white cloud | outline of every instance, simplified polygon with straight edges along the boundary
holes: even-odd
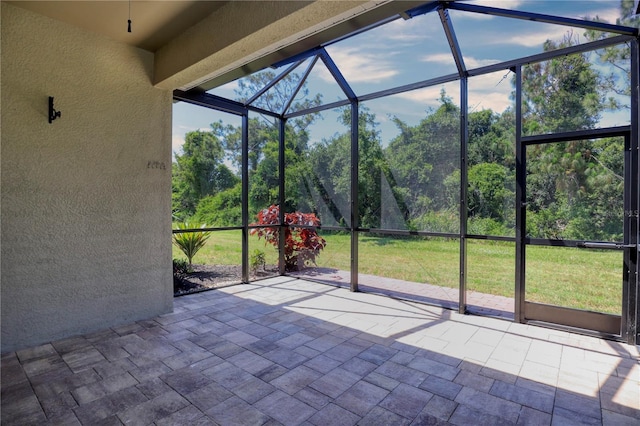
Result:
[[[425,55],[420,58],[420,62],[431,63],[439,63],[449,65],[455,64],[452,54],[446,53],[441,53],[439,54]],[[465,55],[464,59],[465,65],[467,69],[472,69],[494,64],[500,62],[500,60],[494,59],[479,59]]]
[[[504,37],[500,39],[495,40],[496,43],[504,43],[528,47],[541,47],[546,40],[560,40],[571,30],[566,27],[558,26],[551,26],[544,31],[526,34],[527,33],[522,33],[515,37],[505,39]],[[580,31],[577,35],[581,35]],[[576,35],[575,31],[573,35]]]
[[[597,16],[609,23],[614,24],[619,16],[618,1],[608,0],[594,0],[578,2],[578,0],[573,0],[575,3],[581,5],[573,15],[564,14],[567,18],[582,19],[586,18],[591,19]],[[536,0],[478,0],[470,3],[480,6],[492,7],[511,10],[524,10],[531,11],[536,5]],[[463,12],[455,12],[457,17],[473,19],[493,19],[493,16],[483,14]],[[553,10],[547,11],[539,11],[539,13],[544,13],[554,15]],[[572,0],[563,0],[567,2]]]
[[[182,153],[182,147],[185,141],[183,136],[175,135],[176,134],[172,135],[172,153],[177,153],[178,155]]]
[[[439,105],[440,93],[444,86],[434,86],[426,88],[403,93],[396,95],[400,98],[418,103],[423,106],[430,107],[436,107]],[[446,88],[446,95],[452,98],[457,105],[460,97],[459,85],[455,85],[448,85]]]
[[[469,78],[469,94],[468,101],[470,110],[477,111],[484,109],[490,109],[496,112],[502,112],[508,107],[512,105],[510,97],[512,89],[510,82],[511,74],[506,71],[497,73],[493,73]]]
[[[179,132],[172,134],[172,153],[182,154],[182,147],[185,142],[184,138],[186,134],[192,131],[210,131],[212,127],[203,127],[197,128],[183,125],[175,126],[173,130]]]
[[[501,62],[500,60],[496,59],[480,59],[472,57],[464,57],[465,64],[468,69],[470,69],[477,68],[494,64]]]
[[[541,47],[546,40],[561,40],[568,32],[573,31],[573,37],[579,37],[582,43],[584,29],[551,24],[537,24],[539,31],[532,31],[534,25],[524,24],[518,33],[510,36],[502,32],[497,27],[491,32],[480,32],[476,35],[479,43],[486,45],[507,45],[520,46],[528,48]],[[610,23],[615,23],[620,14],[617,5],[610,0],[606,0],[600,4],[592,2],[584,2],[584,8],[578,8],[570,14],[561,14],[566,17],[580,20],[598,17]],[[524,4],[521,9],[530,10],[535,4],[534,1],[485,0],[473,3],[473,4],[504,9],[517,9]],[[493,19],[493,16],[471,13],[455,11],[455,19],[459,18],[486,19]],[[554,14],[552,9],[543,13]],[[513,23],[518,20],[509,20]],[[487,25],[482,23],[483,27]]]
[[[501,33],[484,34],[481,39],[477,39],[479,44],[488,45],[504,45],[519,46],[529,48],[540,48],[548,40],[561,40],[567,34],[573,30],[573,36],[582,38],[582,30],[548,24],[541,31],[531,32],[520,32],[517,36],[509,37]]]
[[[419,58],[421,62],[430,63],[439,63],[448,65],[456,63],[455,62],[451,53],[440,53],[436,54],[425,55]]]
[[[431,32],[437,31],[441,31],[440,26],[436,29],[429,27],[425,27],[424,21],[419,18],[409,19],[411,20],[398,19],[387,24],[380,28],[381,32],[380,36],[396,42],[415,43],[429,38],[427,31],[431,30]]]
[[[586,18],[588,19],[592,19],[596,17],[596,16],[602,20],[615,25],[617,18],[621,17],[620,16],[620,10],[616,7],[610,7],[608,8],[592,10],[580,16],[576,16],[573,18],[582,19]]]
[[[181,125],[174,126],[174,131],[176,131],[184,136],[186,133],[194,131],[210,131],[212,127],[200,127],[188,126],[183,124],[179,124]]]
[[[230,99],[234,99],[236,95],[236,91],[239,87],[238,80],[234,80],[223,85],[215,88],[211,90],[212,93],[217,95],[223,97]]]
[[[516,9],[525,2],[521,0],[486,0],[482,1],[475,1],[471,3],[479,6],[491,7],[503,9]],[[485,20],[494,19],[494,16],[481,13],[464,12],[460,11],[456,11],[454,12],[456,19]]]
[[[348,82],[378,82],[389,79],[398,74],[398,70],[394,68],[392,63],[389,59],[389,55],[384,53],[376,53],[368,52],[363,49],[349,48],[345,48],[334,46],[330,49],[330,55]],[[330,82],[335,81],[325,68],[319,75],[323,80]]]
[[[481,3],[485,4],[484,5],[492,7],[496,7],[504,9],[516,9],[525,2],[522,0],[487,0]]]
[[[469,104],[469,108],[470,112],[479,111],[488,109],[501,114],[504,110],[513,105],[513,101],[503,93],[501,93],[497,92],[490,92],[478,93],[479,96],[472,97],[470,93]]]
[[[504,78],[504,74],[500,72],[470,78],[469,83],[469,99],[468,97],[469,108],[474,111],[485,109],[489,109],[501,113],[508,107],[512,105],[510,94],[512,89],[510,83],[509,75]],[[455,104],[459,104],[460,94],[459,85],[455,83],[444,86],[436,86],[399,94],[395,96],[420,105],[422,110],[426,107],[431,107],[435,108],[439,105],[440,93],[443,87],[446,89],[446,95],[452,98]]]
[[[479,6],[491,7],[503,9],[517,9],[526,2],[523,0],[477,0],[469,3]]]

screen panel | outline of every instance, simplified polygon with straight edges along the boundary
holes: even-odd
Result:
[[[359,136],[359,184],[360,191],[359,212],[360,227],[370,229],[409,230],[445,233],[459,233],[460,177],[460,133],[459,82],[417,90],[362,103]]]
[[[359,238],[358,258],[359,272],[358,276],[359,288],[363,291],[370,290],[408,299],[428,302],[455,308],[459,301],[459,265],[460,243],[458,239],[383,235],[372,233],[360,233]]]
[[[513,320],[515,293],[514,279],[515,275],[515,243],[511,242],[467,239],[467,279],[466,283],[467,293],[467,305],[471,311],[509,318]]]

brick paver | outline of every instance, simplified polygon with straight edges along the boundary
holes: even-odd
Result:
[[[427,283],[418,283],[366,274],[359,274],[359,291],[387,295],[400,299],[434,304],[452,309],[457,309],[459,298],[459,289],[443,287]],[[513,298],[476,292],[469,289],[466,297],[468,310],[476,314],[513,319],[515,306]],[[313,268],[292,274],[294,276],[328,284],[348,288],[350,285],[350,272],[325,268]]]
[[[78,336],[11,353],[2,354],[1,423],[9,425],[33,424],[250,425],[391,425],[432,424],[436,425],[561,424],[635,425],[640,422],[640,366],[639,347],[491,318],[460,315],[450,310],[372,294],[350,292],[345,289],[285,276],[174,299],[174,312],[160,317],[83,336]]]

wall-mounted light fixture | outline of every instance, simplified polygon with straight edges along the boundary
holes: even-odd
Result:
[[[49,96],[49,116],[48,120],[50,124],[51,123],[57,118],[61,117],[61,112],[54,109],[54,97]]]

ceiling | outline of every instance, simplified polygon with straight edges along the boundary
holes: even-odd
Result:
[[[9,1],[11,4],[87,30],[104,35],[114,40],[154,52],[169,41],[224,5],[226,1],[181,0],[155,1],[132,0],[128,1]],[[129,6],[132,23],[132,33],[127,32],[127,27],[129,16]]]

